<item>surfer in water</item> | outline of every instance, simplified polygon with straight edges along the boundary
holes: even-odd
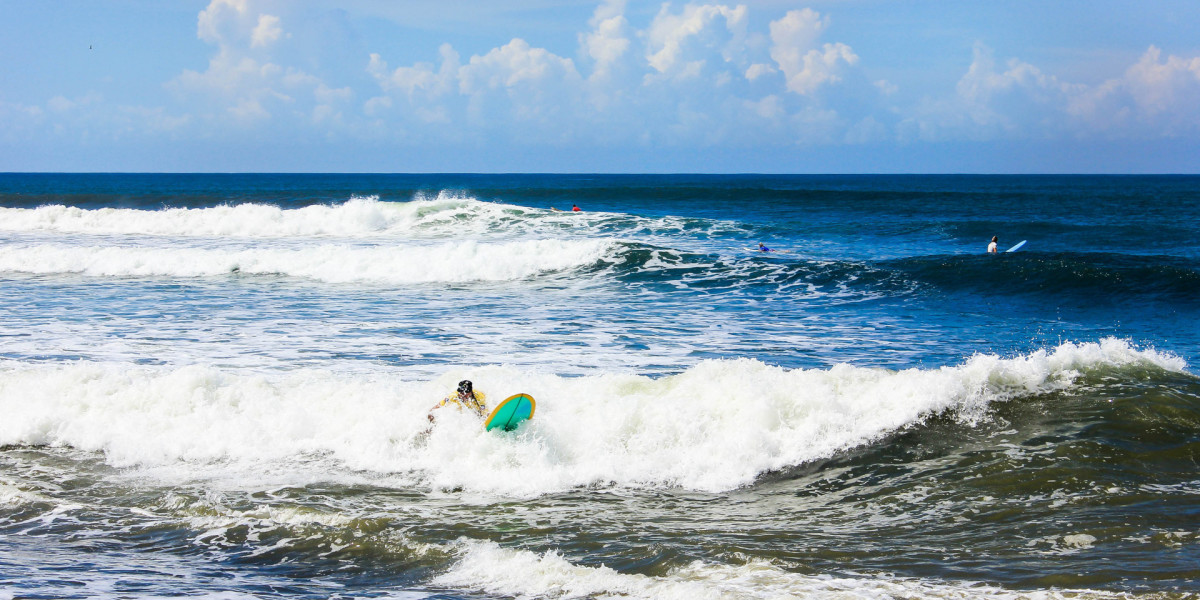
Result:
[[[428,419],[431,423],[435,421],[434,411],[442,407],[453,404],[461,410],[465,408],[482,418],[486,416],[485,404],[486,396],[483,392],[477,392],[473,390],[473,383],[469,380],[462,380],[458,385],[456,392],[448,396],[432,408],[429,413]]]
[[[993,236],[987,248],[987,253],[998,253],[998,236]]]
[[[762,252],[770,252],[774,251],[763,243],[759,241],[758,246],[758,250]]]

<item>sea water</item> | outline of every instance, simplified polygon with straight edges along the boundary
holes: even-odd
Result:
[[[1200,244],[1200,177],[0,174],[0,598],[914,598],[1183,598],[1200,593]],[[494,401],[522,391],[537,398],[536,417],[512,433],[483,432],[476,417],[443,409],[432,429],[425,415],[464,378]],[[993,234],[1002,249],[1029,240],[1018,253],[986,254]]]

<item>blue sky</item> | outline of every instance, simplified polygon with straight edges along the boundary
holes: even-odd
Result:
[[[0,0],[0,171],[558,172],[993,173],[1200,173],[1200,3],[1194,0],[1096,1],[997,0],[993,2],[910,0],[755,1],[742,3],[534,0],[471,2],[463,0],[226,0],[161,2],[156,0]]]

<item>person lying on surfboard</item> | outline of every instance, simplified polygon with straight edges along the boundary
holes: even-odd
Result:
[[[465,408],[482,418],[486,416],[486,410],[485,406],[486,396],[483,392],[474,392],[472,381],[464,380],[458,383],[457,391],[445,398],[431,409],[428,416],[430,423],[435,420],[433,411],[451,404],[461,409]]]
[[[765,245],[764,243],[760,242],[758,244],[758,250],[762,252],[772,252],[773,250]]]

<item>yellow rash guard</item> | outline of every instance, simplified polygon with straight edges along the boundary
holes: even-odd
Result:
[[[457,393],[452,394],[441,401],[438,406],[442,407],[453,404],[460,409],[466,408],[482,417],[487,414],[486,405],[486,396],[483,392],[475,391],[473,394],[475,399],[474,403],[469,400],[464,401],[459,399]]]

